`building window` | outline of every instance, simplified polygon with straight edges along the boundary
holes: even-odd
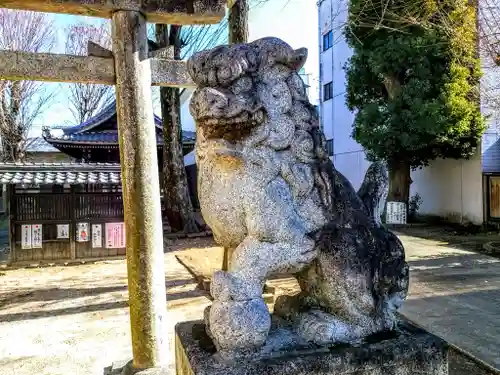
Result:
[[[333,45],[333,33],[330,29],[326,34],[323,35],[323,51],[325,51],[332,47]]]
[[[325,101],[329,100],[333,98],[333,85],[331,81],[323,86],[323,101]]]
[[[326,141],[326,145],[328,156],[332,156],[334,155],[333,144],[333,139],[331,139]]]

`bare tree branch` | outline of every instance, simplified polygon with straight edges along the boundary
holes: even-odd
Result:
[[[54,96],[54,92],[49,91],[46,84],[32,81],[0,81],[0,125],[1,147],[1,157],[3,161],[22,161],[25,156],[27,134],[36,118],[41,115]],[[54,45],[56,40],[51,18],[48,14],[34,12],[0,9],[0,49],[5,50],[35,52],[49,52]]]
[[[70,85],[69,92],[69,96],[70,110],[76,123],[82,123],[94,116],[112,101],[114,97],[114,89],[112,86],[92,84],[84,84],[76,83]],[[72,25],[67,29],[66,50],[66,54],[79,55],[87,55],[88,42],[91,41],[105,48],[111,49],[111,41],[110,26],[108,21],[103,21],[97,24],[90,24],[82,22]]]

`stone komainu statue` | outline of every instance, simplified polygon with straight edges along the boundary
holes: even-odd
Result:
[[[406,298],[409,274],[402,245],[398,238],[381,225],[379,210],[386,198],[388,180],[386,166],[381,163],[371,164],[359,193],[355,191],[347,179],[335,169],[326,152],[325,139],[320,129],[317,113],[308,100],[303,82],[297,72],[305,64],[307,49],[294,50],[287,44],[277,38],[264,38],[248,44],[223,46],[195,54],[188,62],[189,73],[197,86],[190,104],[190,110],[197,124],[197,140],[198,192],[203,217],[211,228],[218,243],[229,250],[231,255],[229,271],[218,271],[213,276],[211,291],[214,301],[205,314],[208,332],[220,353],[227,355],[251,353],[276,344],[270,337],[271,318],[262,297],[263,286],[270,273],[287,272],[295,274],[302,290],[298,295],[281,297],[276,301],[275,312],[300,342],[320,344],[357,341],[371,334],[394,328],[395,312]]]

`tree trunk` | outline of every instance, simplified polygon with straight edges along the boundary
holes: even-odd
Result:
[[[236,0],[234,4],[230,9],[228,18],[229,38],[229,44],[242,43],[247,43],[249,35],[248,24],[248,15],[249,9],[248,0]]]
[[[405,202],[407,207],[409,199],[411,179],[410,174],[410,163],[407,161],[400,161],[396,162],[389,162],[389,191],[387,201]]]
[[[188,233],[199,231],[195,219],[191,199],[189,193],[182,151],[182,143],[180,135],[181,129],[179,88],[163,87],[160,90],[160,97],[162,110],[163,132],[164,141],[163,150],[163,178],[165,214],[173,231],[184,231]]]
[[[161,87],[160,92],[160,98],[162,114],[163,130],[163,182],[165,215],[173,232],[182,231],[189,233],[198,231],[198,227],[195,219],[191,198],[189,192],[183,157],[182,146],[182,136],[180,112],[180,96],[179,89],[168,87]],[[172,26],[169,33],[169,26],[157,24],[156,29],[157,37],[160,47],[165,47],[170,45],[174,45],[174,59],[180,59],[180,26]]]
[[[2,162],[21,162],[25,160],[24,146],[22,140],[18,141],[12,140],[14,141],[9,141],[3,142],[2,150],[3,148],[2,157]]]

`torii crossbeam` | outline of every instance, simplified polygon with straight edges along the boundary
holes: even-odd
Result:
[[[113,13],[119,11],[131,11],[143,13],[149,23],[178,24],[205,24],[216,23],[224,16],[225,10],[225,2],[221,1],[191,0],[0,0],[0,7],[5,8],[36,11],[52,13],[61,13],[85,16],[93,16],[103,18],[112,18]]]
[[[171,24],[208,24],[218,22],[225,15],[225,0],[0,0],[0,7],[12,9],[62,13],[111,18],[112,24],[112,55],[101,57],[84,57],[50,54],[37,54],[20,51],[0,51],[0,79],[15,80],[43,80],[47,81],[116,84],[118,125],[126,237],[129,300],[133,354],[133,370],[164,366],[168,360],[168,344],[166,324],[166,295],[163,253],[163,234],[160,201],[160,194],[153,109],[150,86],[155,85],[183,87],[192,86],[182,62],[166,60],[149,56],[146,28],[147,22]]]

